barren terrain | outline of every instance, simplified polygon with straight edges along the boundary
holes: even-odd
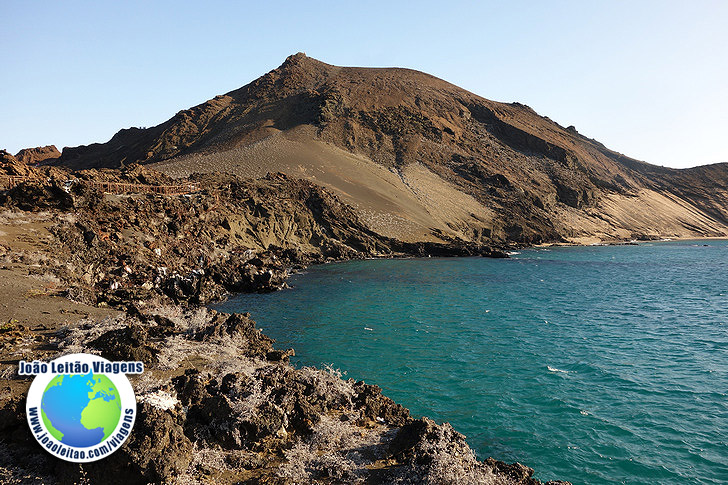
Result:
[[[427,74],[406,69],[338,67],[298,54],[289,57],[280,67],[241,88],[184,111],[155,128],[122,130],[107,143],[64,149],[60,157],[43,162],[78,168],[123,166],[132,163],[147,163],[173,177],[185,177],[194,173],[226,172],[254,178],[275,170],[325,186],[355,208],[370,230],[408,242],[459,238],[465,241],[526,244],[593,239],[612,240],[645,237],[714,237],[728,234],[728,167],[725,163],[679,171],[647,164],[612,151],[596,141],[580,135],[574,127],[563,127],[519,103],[492,102]]]

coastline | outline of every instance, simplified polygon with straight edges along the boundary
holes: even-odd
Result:
[[[514,243],[497,248],[456,241],[441,243],[406,243],[377,235],[361,224],[352,210],[319,186],[277,174],[255,181],[219,175],[202,180],[210,188],[192,195],[106,195],[80,184],[71,192],[62,192],[54,185],[23,184],[7,192],[0,220],[0,250],[4,309],[19,318],[4,323],[0,337],[5,389],[0,405],[0,432],[11,441],[0,442],[0,477],[11,483],[34,477],[41,481],[74,482],[85,476],[116,482],[102,466],[78,466],[51,461],[31,438],[21,406],[29,381],[16,376],[14,362],[27,357],[46,359],[69,352],[89,351],[113,360],[143,360],[150,372],[134,382],[140,406],[140,420],[133,439],[108,460],[113,470],[126,472],[125,483],[165,482],[181,476],[179,483],[252,481],[262,483],[339,481],[460,483],[471,482],[538,484],[529,467],[492,460],[478,461],[462,436],[447,423],[439,425],[426,418],[412,419],[407,409],[383,396],[379,387],[344,380],[331,371],[290,367],[293,349],[277,349],[246,314],[225,314],[206,307],[236,293],[274,291],[284,288],[291,272],[316,264],[354,260],[454,256],[508,257],[507,251],[528,248]],[[151,177],[136,169],[125,177]],[[577,244],[549,243],[549,247]]]
[[[539,484],[529,467],[492,460],[478,461],[462,436],[446,423],[439,425],[426,418],[412,419],[407,409],[385,397],[378,387],[340,378],[335,372],[310,368],[294,369],[288,362],[293,350],[277,349],[247,315],[218,313],[204,306],[237,288],[241,291],[269,291],[283,287],[291,269],[318,263],[364,258],[358,253],[322,258],[288,257],[283,250],[248,253],[219,277],[235,273],[238,279],[226,288],[211,278],[209,287],[184,275],[167,274],[150,288],[142,277],[145,262],[128,260],[128,231],[105,237],[86,216],[105,217],[110,213],[87,205],[94,193],[73,194],[75,207],[70,212],[53,206],[29,212],[6,206],[0,241],[5,302],[20,300],[25,308],[21,318],[7,319],[1,333],[4,387],[0,408],[0,476],[7,483],[34,481],[57,483],[104,480],[110,483],[235,483],[239,482],[280,483],[331,481],[382,483],[484,483]],[[52,459],[34,442],[24,418],[24,396],[31,380],[17,376],[17,360],[32,358],[47,359],[78,351],[97,353],[112,360],[143,360],[149,371],[132,381],[137,394],[139,416],[131,439],[106,461],[80,466]],[[455,245],[405,245],[412,255],[479,255],[471,247]],[[88,271],[86,260],[100,262],[104,276]],[[139,198],[165,206],[177,198]],[[110,198],[114,204],[137,204],[132,200]],[[130,261],[113,270],[112,260]],[[154,258],[156,247],[145,247]],[[136,221],[143,220],[143,213],[136,211]],[[386,257],[408,256],[391,252]],[[211,275],[218,266],[209,265]]]
[[[115,94],[136,96],[123,71],[143,72],[139,84],[166,72],[181,75],[150,80],[174,89],[147,93],[145,106],[158,105],[190,80],[196,93],[212,78],[258,68],[260,55],[276,51],[302,32],[329,40],[352,22],[338,8],[289,10],[240,28],[255,9],[245,6],[185,13],[183,7],[155,16],[14,9],[8,20],[16,74],[54,54],[44,68],[72,74],[22,86],[22,76],[7,77],[22,101],[8,120],[13,152],[0,153],[0,483],[249,484],[542,484],[535,476],[595,483],[721,481],[728,454],[720,378],[728,376],[722,357],[728,342],[722,328],[728,296],[722,265],[728,238],[728,162],[682,168],[635,159],[522,103],[491,100],[442,78],[450,64],[483,71],[483,45],[498,45],[498,36],[523,40],[506,60],[539,72],[526,83],[541,88],[566,75],[570,89],[590,79],[541,55],[549,49],[609,61],[612,73],[638,57],[619,55],[633,43],[599,42],[599,35],[568,37],[620,12],[546,9],[558,22],[536,22],[500,9],[482,17],[496,28],[464,30],[478,35],[447,35],[464,27],[462,17],[387,10],[388,25],[362,25],[380,41],[406,32],[422,63],[441,66],[437,76],[412,68],[333,65],[298,52],[273,69],[210,97],[146,126],[122,127],[107,139],[76,146],[19,146],[79,128],[32,122],[32,110],[50,118],[67,97],[67,121],[86,123],[101,112],[113,126]],[[674,158],[678,140],[691,161],[715,141],[691,100],[681,100],[678,82],[656,122],[686,136],[657,139],[657,149]],[[85,453],[97,458],[110,439],[113,452],[102,461],[79,465],[51,457],[69,457],[74,433],[105,436]],[[52,361],[75,354],[83,380],[55,371],[36,380],[21,362]],[[118,388],[99,360],[144,363]],[[624,96],[626,113],[655,107]],[[520,71],[507,62],[492,72],[501,80]],[[90,98],[109,100],[108,109],[83,111]],[[213,63],[237,58],[236,69],[216,72]],[[348,379],[322,362],[338,362],[358,379]],[[118,433],[136,417],[136,426],[122,447]],[[119,42],[113,32],[135,32],[149,17],[157,21]],[[638,21],[628,23],[623,33],[645,34]],[[624,85],[645,86],[643,76],[627,76]],[[62,398],[46,398],[44,393],[60,383]],[[38,30],[32,43],[15,26]],[[540,470],[483,456],[526,461]],[[66,87],[89,86],[72,100]],[[97,363],[95,376],[81,365],[87,358]],[[690,72],[716,66],[690,61]],[[471,258],[513,258],[509,264]],[[360,263],[391,258],[408,262]],[[194,36],[209,26],[216,35]],[[319,265],[348,264],[320,272]],[[657,54],[666,46],[647,43]],[[292,275],[311,271],[312,280]],[[281,293],[297,284],[301,292]]]
[[[543,478],[570,477],[574,482],[649,481],[668,483],[716,479],[726,470],[721,461],[696,463],[685,448],[673,447],[685,421],[702,409],[711,414],[724,402],[716,384],[724,375],[719,348],[725,344],[720,309],[725,300],[724,275],[715,269],[725,256],[725,241],[641,245],[637,247],[601,247],[522,251],[513,261],[490,261],[477,258],[345,263],[312,269],[309,275],[293,278],[289,294],[243,296],[220,310],[233,311],[248,308],[267,334],[298,351],[295,366],[329,364],[383,387],[396,402],[412,405],[411,411],[441,420],[453,415],[452,425],[466,436],[481,459],[507,449],[509,459],[531,464]],[[718,452],[717,430],[726,428],[724,419],[701,418],[681,436],[685,442]],[[645,412],[666,399],[683,412],[683,421],[661,407],[652,414]],[[614,470],[622,460],[641,464],[639,468]],[[613,453],[594,454],[593,450],[615,442]],[[635,443],[634,435],[654,437],[652,441]],[[449,401],[432,388],[444,390]],[[671,471],[659,476],[660,466]],[[644,400],[628,399],[636,395],[644,396]],[[538,446],[545,440],[554,447]],[[563,471],[573,467],[585,472]],[[513,415],[525,418],[511,421]]]
[[[629,240],[625,239],[619,240],[611,240],[595,238],[591,238],[586,241],[580,242],[550,242],[529,246],[525,246],[517,248],[518,249],[540,248],[547,247],[583,247],[605,245],[623,245],[633,243],[654,243],[680,241],[728,240],[728,236],[705,236],[701,237],[695,236],[688,236],[682,237],[675,236],[671,237],[658,237],[654,239],[634,240]]]

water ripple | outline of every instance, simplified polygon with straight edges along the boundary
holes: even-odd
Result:
[[[555,248],[551,250],[522,250],[509,261],[478,258],[389,261],[362,261],[311,268],[293,278],[294,289],[267,295],[241,295],[219,307],[224,310],[250,311],[267,333],[278,340],[278,347],[296,347],[297,365],[319,365],[327,361],[348,372],[348,376],[381,385],[389,396],[418,413],[454,424],[480,456],[527,463],[541,479],[566,479],[575,484],[643,483],[728,484],[728,264],[725,241],[711,241],[707,245],[675,242],[623,247]]]

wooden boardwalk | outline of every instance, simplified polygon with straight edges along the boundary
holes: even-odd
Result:
[[[80,183],[90,187],[98,189],[107,194],[150,194],[173,195],[187,194],[200,191],[200,183],[189,183],[174,185],[162,185],[140,184],[113,182],[100,182],[75,180],[74,183]],[[0,188],[6,189],[10,189],[22,183],[27,182],[39,183],[45,185],[49,185],[49,181],[38,177],[22,176],[14,176],[0,175]]]
[[[0,175],[0,187],[6,189],[10,189],[24,182],[30,181],[35,182],[41,182],[43,180],[35,177],[23,176],[16,176]]]
[[[82,183],[90,187],[99,189],[105,193],[112,194],[145,193],[168,195],[176,195],[192,193],[201,190],[199,183],[190,183],[175,185],[156,185],[138,184],[111,182],[94,182],[82,181]]]

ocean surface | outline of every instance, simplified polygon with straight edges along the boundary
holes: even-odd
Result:
[[[291,279],[292,289],[265,295],[240,295],[216,307],[225,311],[249,311],[266,334],[276,339],[278,348],[295,347],[295,365],[332,365],[351,377],[381,386],[389,397],[409,408],[415,416],[424,415],[454,424],[482,460],[489,456],[509,462],[519,461],[535,469],[537,479],[567,479],[575,484],[640,483],[673,484],[728,483],[728,241],[643,243],[637,246],[579,247],[522,250],[507,260],[472,258],[361,261],[312,267]]]

